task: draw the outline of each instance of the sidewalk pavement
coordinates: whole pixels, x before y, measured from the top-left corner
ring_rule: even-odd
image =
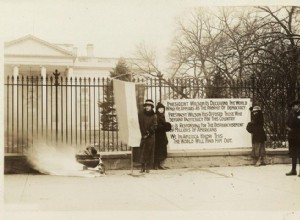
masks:
[[[286,172],[290,171],[291,165],[270,165],[258,167],[249,166],[231,167],[221,167],[190,169],[151,170],[149,174],[139,175],[137,170],[133,170],[134,176],[129,175],[131,170],[108,170],[106,175],[91,178],[81,177],[56,176],[44,175],[4,175],[4,205],[5,217],[12,219],[18,215],[27,216],[30,212],[34,215],[45,215],[51,213],[69,214],[74,212],[83,217],[88,215],[90,219],[99,219],[100,214],[107,215],[106,219],[121,219],[133,213],[136,219],[147,219],[151,216],[156,217],[159,213],[161,218],[168,219],[184,218],[188,213],[197,219],[201,216],[205,219],[259,219],[267,214],[270,219],[300,219],[300,176],[285,176]]]

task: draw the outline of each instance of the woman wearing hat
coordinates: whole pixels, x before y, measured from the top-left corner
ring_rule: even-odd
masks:
[[[167,147],[168,141],[167,137],[166,132],[171,130],[171,124],[167,122],[166,123],[165,114],[165,107],[162,103],[158,102],[156,106],[157,124],[157,128],[155,132],[155,150],[154,165],[154,169],[160,169],[164,170],[167,169],[160,164],[167,158]]]
[[[292,170],[288,173],[286,173],[287,176],[296,175],[297,175],[296,167],[297,163],[297,158],[300,162],[300,102],[298,99],[297,101],[293,101],[290,105],[291,109],[286,125],[288,126],[286,128],[288,132],[289,153],[289,154],[292,159]],[[300,172],[298,176],[300,177]]]
[[[255,106],[251,109],[251,120],[253,124],[252,141],[252,155],[253,157],[256,161],[255,166],[266,165],[265,159],[266,153],[265,147],[266,135],[263,127],[264,123],[264,119],[263,114],[260,107],[259,106]]]
[[[145,172],[149,173],[150,166],[154,165],[153,164],[154,157],[155,139],[155,130],[157,126],[157,119],[153,109],[154,109],[154,103],[151,99],[147,99],[144,103],[143,105],[144,109],[140,112],[138,116],[141,135],[142,137],[141,141],[140,146],[139,148],[133,148],[134,152],[133,159],[136,162],[141,163],[141,171],[139,172]]]

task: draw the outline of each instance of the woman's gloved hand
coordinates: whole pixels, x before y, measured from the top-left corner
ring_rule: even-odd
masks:
[[[143,135],[143,139],[145,139],[149,137],[150,136],[150,132],[149,131],[145,131],[147,132]]]

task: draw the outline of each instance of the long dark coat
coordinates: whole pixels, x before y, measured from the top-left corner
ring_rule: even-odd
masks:
[[[157,118],[153,110],[149,112],[142,110],[138,115],[140,130],[142,137],[140,145],[140,147],[134,148],[133,149],[133,161],[139,163],[146,163],[150,166],[152,166],[154,159],[155,138],[155,130],[157,126]],[[150,135],[146,138],[142,138],[148,133]]]
[[[159,113],[157,109],[160,108],[164,108],[165,110],[165,106],[160,103],[159,103],[156,108],[157,122],[157,128],[155,132],[155,160],[156,162],[160,162],[166,159],[167,157],[167,147],[168,141],[166,133],[165,124],[166,122],[164,113]]]
[[[292,157],[296,157],[300,158],[300,111],[296,112],[292,112],[290,113],[286,124],[291,130],[292,131],[288,131],[289,152],[291,158]]]
[[[264,119],[263,115],[261,111],[259,111],[255,114],[252,113],[251,117],[253,124],[252,142],[253,143],[264,143],[266,140],[266,134],[263,127],[264,123]]]

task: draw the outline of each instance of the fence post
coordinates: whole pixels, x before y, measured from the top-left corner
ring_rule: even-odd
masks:
[[[161,74],[160,70],[157,74],[159,81],[159,100],[161,103],[162,91],[162,87],[161,89],[162,85],[162,80],[163,74]]]
[[[254,105],[255,99],[255,77],[253,73],[251,76],[251,80],[252,94],[252,105]]]
[[[55,89],[55,113],[56,121],[55,119],[56,125],[56,145],[58,141],[58,86],[59,84],[58,79],[60,74],[56,68],[55,72],[53,72],[53,74],[55,78],[55,83],[54,81]]]

